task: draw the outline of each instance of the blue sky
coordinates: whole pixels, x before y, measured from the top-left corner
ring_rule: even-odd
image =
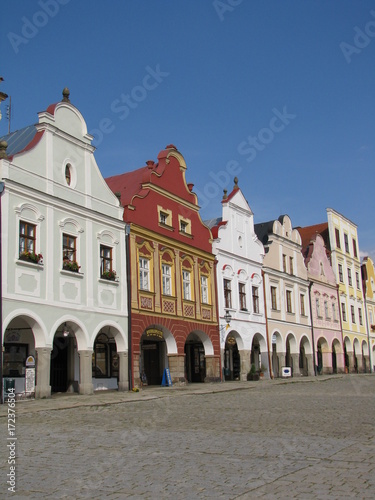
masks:
[[[283,213],[290,215],[294,227],[326,222],[326,207],[334,208],[358,225],[360,252],[375,257],[374,202],[375,130],[375,1],[333,0],[110,0],[106,2],[95,0],[3,0],[0,23],[1,75],[4,79],[0,89],[12,97],[12,131],[37,121],[37,112],[60,100],[62,89],[69,86],[72,102],[82,113],[95,139],[96,159],[104,177],[143,166],[168,144],[173,143],[184,156],[188,167],[187,181],[194,183],[204,219],[220,216],[223,187],[232,190],[234,173],[253,211],[255,223],[278,218]],[[5,117],[6,100],[1,107],[0,136],[7,133],[8,123]]]

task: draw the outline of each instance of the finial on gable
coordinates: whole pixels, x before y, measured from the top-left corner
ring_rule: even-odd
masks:
[[[225,200],[229,197],[227,195],[227,191],[225,188],[223,191],[224,195],[223,193],[223,200]]]
[[[236,177],[235,176],[234,181],[235,185],[234,185],[233,189],[239,189],[238,184],[238,178]]]
[[[8,158],[6,150],[8,146],[8,143],[5,141],[0,141],[0,159],[6,159]]]
[[[69,95],[70,97],[70,92],[68,88],[66,87],[65,87],[62,92],[63,97],[62,102],[70,102]]]

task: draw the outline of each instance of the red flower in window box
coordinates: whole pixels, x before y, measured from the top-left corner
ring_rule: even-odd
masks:
[[[101,276],[101,278],[106,279],[111,281],[115,281],[116,279],[116,271],[112,270],[110,271],[104,271]]]
[[[29,251],[24,251],[19,255],[19,259],[25,261],[34,263],[38,264],[42,264],[43,256],[41,253],[37,254],[33,252]]]
[[[68,259],[64,259],[63,262],[63,269],[66,270],[73,272],[77,272],[78,273],[80,268],[81,268],[76,261],[71,261]]]

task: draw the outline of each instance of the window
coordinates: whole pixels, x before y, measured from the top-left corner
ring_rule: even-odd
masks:
[[[340,236],[340,234],[339,229],[335,228],[336,247],[339,249],[341,249]]]
[[[226,309],[231,308],[232,308],[231,293],[231,281],[226,279],[224,279],[224,293],[225,307]]]
[[[165,295],[172,295],[171,278],[171,266],[164,264],[162,264],[162,293]]]
[[[76,262],[76,237],[65,234],[63,234],[63,260],[67,261]]]
[[[359,324],[362,326],[363,325],[362,312],[361,308],[358,308],[359,320]]]
[[[36,229],[35,225],[20,221],[19,247],[19,253],[20,255],[25,252],[30,252],[35,253]]]
[[[355,309],[353,305],[351,305],[351,319],[353,324],[355,324],[356,323],[355,318]]]
[[[344,234],[344,239],[345,249],[346,253],[349,253],[349,249],[348,236],[345,232]]]
[[[347,269],[348,275],[348,282],[349,286],[352,286],[352,282],[351,269],[349,268]]]
[[[373,323],[373,317],[372,310],[369,310],[369,320],[371,326]]]
[[[359,272],[356,272],[356,285],[358,290],[362,289],[361,288],[360,283]]]
[[[329,319],[329,312],[328,305],[328,301],[324,301],[325,318],[326,320]]]
[[[335,303],[332,303],[332,317],[335,322],[337,320],[336,313],[336,308]]]
[[[183,277],[183,296],[184,300],[191,300],[191,289],[190,272],[185,270],[184,269],[182,273]]]
[[[28,344],[8,343],[4,343],[3,362],[3,376],[16,377],[25,376],[25,365],[28,353]]]
[[[183,234],[190,235],[192,234],[191,229],[191,222],[190,220],[179,215],[178,217],[179,223],[179,232]]]
[[[208,280],[207,276],[201,275],[201,297],[202,303],[208,304],[209,303],[208,296]]]
[[[325,275],[324,270],[323,262],[320,262],[320,275],[323,276]]]
[[[290,266],[290,274],[292,275],[294,274],[293,263],[293,257],[291,257],[289,258]]]
[[[342,318],[345,323],[347,321],[346,312],[346,308],[345,303],[343,303],[341,304],[342,308]]]
[[[252,287],[252,291],[253,307],[253,312],[255,313],[259,313],[259,288],[257,287]]]
[[[338,264],[338,266],[339,280],[342,284],[344,282],[343,277],[343,271],[342,264]]]
[[[72,185],[71,184],[71,166],[68,162],[65,167],[65,179],[68,186]]]
[[[186,222],[182,221],[180,223],[180,231],[184,233],[188,232],[187,231],[188,224]]]
[[[112,269],[112,248],[102,245],[100,245],[100,271],[102,277],[105,273],[111,273]]]
[[[277,310],[277,302],[276,287],[272,286],[271,287],[271,304],[272,310]]]
[[[357,256],[357,248],[356,241],[353,237],[352,241],[353,245],[353,253],[355,258],[357,258],[358,254]]]
[[[245,284],[241,283],[239,283],[239,292],[240,308],[241,310],[246,311],[247,309],[246,303],[246,299]]]
[[[143,290],[148,290],[150,289],[149,278],[149,260],[146,259],[140,256],[139,261],[139,273],[140,289]]]
[[[94,351],[92,357],[92,374],[93,378],[103,378],[118,377],[118,372],[119,366],[118,355],[116,351],[116,345],[113,339],[109,339],[104,333],[99,334],[94,344]]]
[[[162,212],[160,212],[160,223],[167,225],[168,215],[166,213]]]
[[[283,268],[283,272],[286,272],[286,256],[284,253],[282,257]]]
[[[172,211],[163,207],[159,205],[157,207],[158,213],[158,217],[159,225],[164,226],[168,226],[168,228],[172,228]]]
[[[320,299],[318,298],[316,298],[316,311],[317,317],[321,317],[320,304]]]
[[[305,316],[305,296],[304,294],[300,294],[300,312],[302,316]]]
[[[289,313],[292,313],[292,292],[288,290],[286,292],[287,312]]]

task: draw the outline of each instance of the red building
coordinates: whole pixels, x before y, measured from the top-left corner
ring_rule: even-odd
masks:
[[[133,386],[141,385],[141,378],[150,385],[161,385],[164,369],[169,367],[172,383],[220,381],[220,340],[216,305],[215,258],[212,252],[212,235],[210,229],[201,220],[196,196],[192,191],[193,185],[186,183],[185,176],[186,166],[184,158],[172,144],[158,154],[158,162],[148,161],[142,168],[106,179],[109,186],[121,199],[124,210],[124,219],[130,227],[129,246],[130,258],[131,322],[130,362]]]

